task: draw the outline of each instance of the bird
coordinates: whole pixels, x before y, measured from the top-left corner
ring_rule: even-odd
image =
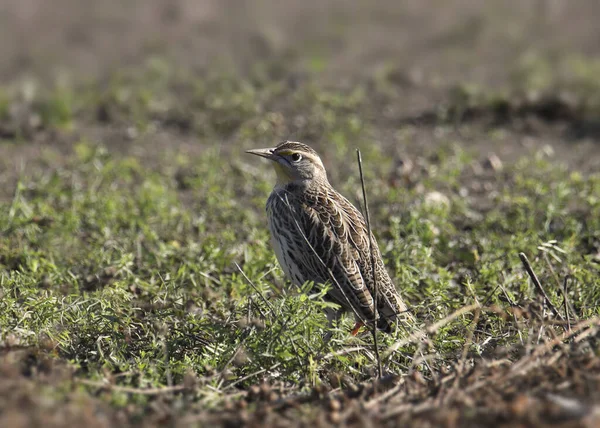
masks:
[[[283,141],[275,147],[249,150],[245,152],[271,160],[278,178],[266,204],[266,208],[272,247],[287,278],[298,287],[310,281],[316,286],[330,285],[325,299],[340,305],[338,310],[326,309],[329,327],[339,320],[344,311],[354,314],[356,322],[351,334],[356,336],[363,325],[374,327],[390,334],[400,314],[406,314],[405,319],[412,319],[403,300],[387,272],[375,238],[369,231],[363,215],[350,201],[334,189],[329,182],[324,164],[316,151],[306,144],[292,141]],[[371,258],[371,247],[374,255],[374,264]]]

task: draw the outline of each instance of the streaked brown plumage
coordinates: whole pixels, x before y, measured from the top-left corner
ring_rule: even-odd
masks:
[[[272,241],[279,263],[290,280],[298,286],[312,280],[316,285],[328,283],[332,285],[327,297],[347,311],[354,313],[357,322],[365,324],[374,321],[374,283],[367,226],[361,213],[330,185],[322,161],[313,149],[302,143],[286,141],[274,148],[251,150],[247,152],[273,160],[278,178],[277,183],[267,202],[267,210]],[[387,332],[392,330],[393,321],[402,313],[408,317],[407,308],[386,271],[379,249],[373,236],[373,246],[377,287],[378,318],[377,327]],[[330,322],[339,314],[327,313]]]

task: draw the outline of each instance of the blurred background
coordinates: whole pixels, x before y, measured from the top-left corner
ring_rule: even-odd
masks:
[[[48,74],[65,68],[75,73],[100,73],[129,64],[138,63],[151,54],[165,54],[183,67],[204,67],[214,61],[227,61],[239,68],[255,60],[287,55],[292,60],[311,63],[336,78],[368,72],[381,65],[393,64],[404,70],[413,71],[425,79],[435,78],[452,81],[472,79],[485,84],[498,84],[504,80],[511,64],[527,51],[557,55],[564,52],[596,55],[600,49],[600,30],[597,24],[600,7],[594,0],[571,2],[552,0],[425,0],[390,1],[292,0],[282,2],[271,0],[142,0],[90,2],[79,0],[3,0],[0,5],[0,75],[4,79],[16,78],[25,72]]]
[[[176,138],[181,145],[187,136],[224,144],[235,141],[245,146],[258,139],[279,140],[287,138],[302,139],[318,145],[336,138],[327,126],[302,116],[313,100],[291,105],[285,97],[309,85],[348,92],[360,87],[361,106],[349,106],[361,121],[364,137],[389,145],[403,144],[411,151],[440,137],[434,129],[441,119],[459,127],[466,121],[483,125],[483,131],[500,124],[504,133],[491,139],[486,132],[445,130],[443,139],[455,139],[488,152],[491,146],[509,159],[515,148],[539,143],[559,146],[567,140],[584,143],[583,149],[570,147],[564,154],[585,163],[594,145],[584,145],[598,138],[597,113],[600,102],[600,28],[597,24],[600,4],[593,0],[570,2],[554,0],[416,0],[394,1],[291,0],[283,2],[271,0],[142,0],[90,2],[79,0],[1,0],[0,5],[0,81],[12,103],[17,91],[28,105],[4,106],[10,117],[0,122],[0,134],[9,139],[18,134],[33,142],[45,137],[39,131],[55,119],[52,106],[36,110],[33,98],[44,99],[46,88],[68,88],[69,94],[51,95],[64,111],[57,122],[93,139],[118,148],[143,132],[149,145],[159,131],[184,130]],[[140,77],[138,83],[147,80],[144,109],[152,110],[153,130],[140,125],[111,110],[114,99],[129,107],[134,102],[123,93],[93,105],[80,103],[76,95],[84,84],[94,83],[101,99],[117,75],[142,75],[150,63],[158,73],[169,74],[169,92],[164,97],[151,78]],[[234,83],[230,93],[213,94],[218,100],[207,108],[208,93],[177,88],[181,73],[221,85],[204,77],[210,73],[248,79],[253,98],[242,107],[231,99],[244,90]],[[273,95],[265,83],[276,82],[286,89]],[[397,132],[412,125],[409,145]],[[229,115],[226,126],[214,126],[225,115]],[[258,122],[259,115],[270,118],[266,124]],[[220,106],[220,112],[211,115],[215,105]]]

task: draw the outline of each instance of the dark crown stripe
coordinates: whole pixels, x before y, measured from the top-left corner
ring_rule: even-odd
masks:
[[[309,146],[305,144],[297,142],[289,141],[285,141],[276,146],[275,151],[283,151],[290,150],[302,152],[307,153],[314,155],[318,157],[317,152]]]

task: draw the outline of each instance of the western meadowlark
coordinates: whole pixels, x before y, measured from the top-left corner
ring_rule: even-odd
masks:
[[[375,281],[377,286],[378,328],[389,333],[392,329],[392,324],[399,314],[407,312],[407,308],[386,271],[376,240],[371,236],[375,262],[375,279],[373,271],[368,230],[361,212],[329,184],[325,168],[318,154],[310,147],[302,143],[287,141],[272,148],[250,150],[246,152],[273,160],[277,176],[277,182],[266,204],[271,239],[277,258],[287,277],[298,287],[311,280],[316,286],[329,283],[331,287],[326,298],[342,306],[339,311],[326,311],[330,326],[345,310],[354,313],[357,323],[351,334],[356,335],[363,324],[373,324],[375,317],[374,309]]]

